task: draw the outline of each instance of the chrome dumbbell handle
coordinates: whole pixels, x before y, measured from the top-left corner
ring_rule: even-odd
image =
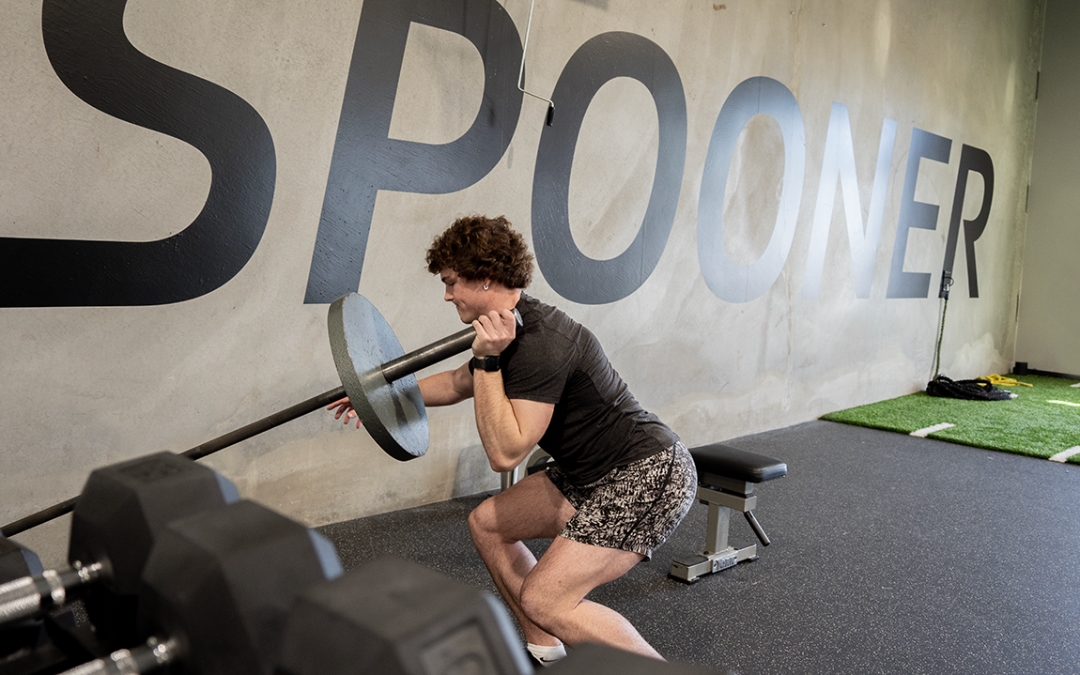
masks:
[[[173,661],[177,654],[177,644],[175,640],[160,641],[153,638],[144,645],[130,649],[125,649],[114,652],[108,657],[84,664],[68,671],[62,675],[141,675],[155,671]]]
[[[102,566],[99,562],[88,566],[77,565],[72,568],[60,571],[50,570],[46,571],[40,576],[17,579],[0,586],[0,626],[35,617],[66,605],[69,592],[95,580],[101,576]]]

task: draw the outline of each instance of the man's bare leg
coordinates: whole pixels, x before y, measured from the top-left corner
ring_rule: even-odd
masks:
[[[522,585],[537,564],[536,558],[521,541],[531,539],[556,537],[576,511],[543,472],[526,478],[505,491],[482,502],[469,516],[469,527],[474,543],[490,574],[506,603],[517,619],[528,642],[535,645],[552,646],[560,644],[560,640],[535,624],[522,609],[520,600]]]
[[[557,536],[552,544],[528,575],[520,592],[521,611],[537,626],[569,645],[590,642],[605,644],[658,659],[663,658],[625,618],[610,608],[583,598],[595,588],[622,576],[644,558],[637,553],[582,544]]]
[[[502,493],[485,501],[470,515],[469,524],[474,542],[500,592],[521,626],[527,641],[537,645],[578,644],[584,642],[598,642],[656,658],[662,658],[625,618],[610,608],[584,599],[594,588],[622,576],[644,558],[639,553],[591,546],[561,538],[557,535],[576,511],[543,473],[529,477]],[[554,541],[538,562],[521,540],[551,537]]]

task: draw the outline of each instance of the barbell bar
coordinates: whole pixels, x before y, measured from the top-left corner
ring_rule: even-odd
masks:
[[[292,420],[325,407],[345,396],[345,387],[338,387],[242,427],[178,454],[193,460],[202,458],[281,425]],[[73,497],[4,526],[0,530],[4,537],[10,537],[50,521],[71,512],[74,508],[78,497]]]
[[[328,333],[336,368],[342,385],[201,444],[179,454],[193,460],[200,459],[310,413],[322,409],[347,395],[368,432],[384,451],[399,461],[406,461],[425,454],[429,440],[426,413],[414,373],[469,349],[476,336],[475,328],[470,327],[406,354],[389,324],[371,302],[358,293],[349,293],[331,303],[328,318]],[[74,497],[1,527],[0,534],[10,537],[71,512],[79,497]],[[519,326],[523,320],[517,315]]]

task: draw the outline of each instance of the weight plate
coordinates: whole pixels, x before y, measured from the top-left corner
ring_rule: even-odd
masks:
[[[405,354],[392,329],[378,310],[363,296],[352,292],[331,303],[328,319],[330,345],[339,377],[352,404],[367,431],[385,452],[401,462],[425,455],[429,442],[426,412],[415,375],[410,374],[388,383],[382,373],[382,365]]]

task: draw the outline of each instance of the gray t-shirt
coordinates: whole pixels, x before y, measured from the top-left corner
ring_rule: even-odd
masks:
[[[550,403],[555,406],[550,424],[539,444],[578,485],[586,485],[600,479],[612,469],[660,452],[675,443],[678,436],[656,416],[642,408],[611,364],[594,334],[560,310],[523,294],[517,306],[523,320],[515,340],[503,353],[501,359],[505,391],[508,398]]]

